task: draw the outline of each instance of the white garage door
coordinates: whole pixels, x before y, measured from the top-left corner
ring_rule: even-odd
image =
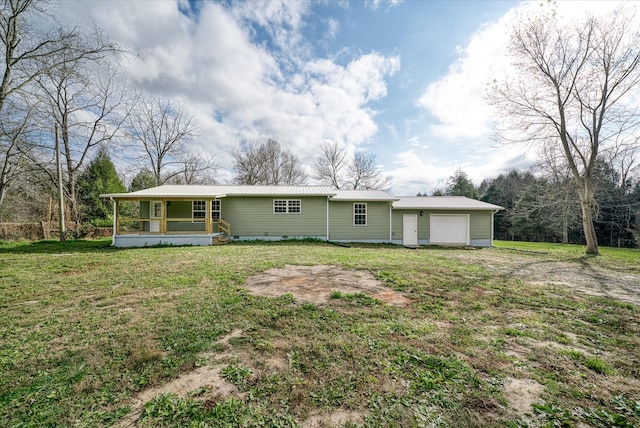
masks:
[[[469,222],[469,214],[432,214],[430,217],[430,244],[458,245],[470,245]]]

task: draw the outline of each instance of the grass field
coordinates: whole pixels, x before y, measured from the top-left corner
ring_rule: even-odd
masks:
[[[583,293],[556,284],[534,283],[463,260],[466,254],[489,255],[496,260],[520,257],[538,265],[559,260],[586,269],[611,269],[640,279],[640,251],[603,249],[601,257],[583,257],[581,247],[499,242],[494,249],[408,249],[386,245],[364,245],[347,248],[312,242],[251,243],[212,247],[159,247],[139,249],[114,249],[107,240],[67,242],[0,243],[0,426],[155,426],[224,427],[439,427],[640,426],[640,305]],[[370,272],[386,286],[406,296],[411,303],[404,307],[391,306],[364,294],[333,293],[327,306],[305,303],[288,294],[273,298],[251,295],[242,287],[248,277],[274,267],[323,264]],[[212,373],[214,367],[227,386],[198,385],[196,389],[154,394],[136,414],[136,399],[190,373]]]

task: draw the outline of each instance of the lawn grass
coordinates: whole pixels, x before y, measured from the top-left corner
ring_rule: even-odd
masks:
[[[343,427],[494,426],[640,426],[640,306],[611,299],[581,294],[558,286],[533,285],[451,257],[465,251],[499,251],[502,258],[516,253],[505,248],[529,251],[528,256],[541,261],[558,259],[638,272],[640,253],[636,250],[603,249],[600,258],[583,258],[580,247],[497,242],[498,250],[422,249],[414,251],[390,245],[341,247],[311,242],[249,243],[212,247],[159,247],[136,249],[114,249],[107,240],[90,241],[1,243],[0,248],[0,426],[107,426],[117,424],[132,411],[132,398],[149,387],[157,386],[204,365],[211,364],[216,355],[231,354],[222,364],[221,375],[238,389],[235,396],[219,397],[206,388],[184,396],[160,393],[147,404],[136,424],[140,426],[233,426],[297,427],[317,413],[350,412],[362,416]],[[327,306],[319,307],[285,295],[274,299],[251,295],[241,286],[250,275],[285,265],[333,265],[370,271],[387,286],[404,293],[413,302],[405,308],[390,306],[367,296],[333,293]],[[527,416],[514,413],[504,386],[508,379],[528,379],[543,387]],[[222,346],[218,340],[238,328],[243,335]]]
[[[521,251],[529,251],[550,254],[565,258],[569,256],[582,257],[591,257],[586,255],[586,245],[533,242],[501,241],[493,241],[496,248],[520,250]],[[624,264],[631,268],[638,268],[640,271],[640,263],[637,262],[640,260],[640,249],[604,247],[599,247],[600,257],[600,262],[607,264],[614,262],[619,262]]]

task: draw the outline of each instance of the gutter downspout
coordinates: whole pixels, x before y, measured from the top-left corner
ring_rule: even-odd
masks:
[[[329,223],[329,196],[327,196],[326,205],[326,240],[328,241],[330,240]]]
[[[490,246],[493,247],[494,233],[494,216],[497,212],[501,211],[497,209],[492,212],[491,221],[491,231],[490,242]]]

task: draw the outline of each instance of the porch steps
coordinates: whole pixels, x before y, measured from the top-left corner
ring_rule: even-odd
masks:
[[[216,245],[223,245],[229,243],[231,239],[229,236],[223,235],[221,236],[215,236],[213,240],[215,246]]]
[[[228,243],[231,239],[231,225],[223,219],[221,217],[218,221],[218,227],[220,232],[223,232],[218,236],[214,236],[214,245],[223,245]]]

